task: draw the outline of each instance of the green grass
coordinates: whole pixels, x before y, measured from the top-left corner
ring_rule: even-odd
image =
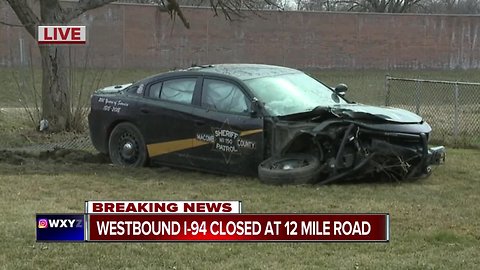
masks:
[[[22,107],[18,100],[24,97],[28,103],[33,104],[34,100],[32,92],[33,87],[39,95],[41,91],[41,69],[37,68],[32,69],[26,68],[22,69],[0,68],[0,98],[0,107]],[[154,74],[160,73],[164,70],[123,69],[86,69],[78,68],[75,72],[73,78],[74,93],[78,93],[79,88],[83,88],[85,96],[89,96],[93,91],[99,88],[112,85],[132,82]],[[19,85],[23,83],[27,85],[26,89],[20,87],[23,93],[19,93]]]
[[[350,87],[347,95],[350,99],[359,102],[380,105],[385,103],[385,76],[388,75],[393,77],[406,78],[416,78],[438,80],[465,81],[470,82],[480,82],[480,72],[477,70],[439,70],[435,71],[423,70],[393,70],[389,71],[379,70],[319,70],[308,72],[323,81],[329,85],[334,86],[340,83],[345,83]],[[80,85],[83,80],[87,87],[94,78],[99,78],[99,87],[135,81],[145,77],[163,72],[165,70],[145,69],[78,69],[75,77],[76,85]],[[7,107],[18,107],[18,88],[14,77],[20,82],[25,79],[30,86],[32,81],[32,73],[30,69],[22,69],[0,68],[0,97],[0,106]],[[41,83],[41,70],[37,68],[33,71],[36,90],[40,91]]]
[[[317,71],[309,73],[333,87],[339,83],[345,83],[350,86],[346,96],[353,101],[370,104],[380,105],[384,105],[386,96],[385,89],[385,75],[398,78],[427,79],[434,80],[455,81],[476,82],[480,82],[480,72],[477,70],[392,70],[388,71],[376,70],[358,70],[354,71],[342,70],[325,70],[323,71]],[[424,97],[430,97],[431,99],[438,98],[438,93],[435,86],[427,90]],[[405,91],[408,93],[412,90],[407,86],[405,90],[401,86],[395,89]],[[444,94],[452,94],[450,92]]]
[[[78,134],[71,132],[65,132],[57,134],[49,133],[41,133],[37,131],[37,127],[32,124],[27,115],[23,109],[7,108],[2,108],[0,111],[0,150],[10,148],[21,147],[31,145],[37,145],[39,144],[64,142],[83,136],[83,134]]]
[[[72,267],[78,269],[265,269],[474,269],[480,264],[480,209],[477,204],[480,199],[480,150],[449,150],[446,164],[436,169],[431,177],[416,182],[352,184],[321,186],[267,186],[259,183],[256,178],[230,177],[157,168],[127,169],[97,164],[69,164],[32,160],[22,166],[0,163],[0,250],[0,260],[2,269],[26,269],[37,268],[54,269]],[[300,212],[304,213],[367,212],[388,212],[391,216],[391,243],[89,243],[85,244],[35,243],[35,212],[82,212],[84,200],[116,200],[243,200],[244,212],[253,213]]]
[[[420,97],[421,101],[418,112],[433,128],[432,138],[434,142],[461,147],[480,147],[480,123],[480,100],[478,94],[478,87],[461,87],[459,113],[459,130],[456,139],[454,135],[454,110],[452,86],[443,84],[423,84]],[[480,72],[476,70],[450,70],[446,71],[406,70],[383,71],[379,70],[359,70],[355,71],[341,70],[318,70],[309,73],[332,86],[342,83],[349,84],[348,99],[357,102],[376,105],[384,105],[386,96],[385,89],[385,75],[402,78],[416,78],[442,80],[480,82]],[[88,106],[90,94],[98,88],[115,84],[126,83],[141,79],[147,76],[162,72],[162,70],[126,69],[78,69],[74,79],[76,88],[82,88],[84,99],[83,105]],[[31,88],[32,77],[29,69],[18,69],[0,68],[0,107],[22,107],[17,100],[21,97],[14,77],[20,82],[23,77]],[[413,82],[391,81],[391,105],[407,109],[415,112],[417,108],[414,103],[416,84]],[[40,91],[40,69],[34,69],[34,79],[37,91]],[[9,125],[10,120],[2,116],[0,111],[0,131]],[[25,90],[23,94],[30,104],[34,104],[31,91]],[[28,124],[28,121],[19,120],[26,129],[33,129],[32,124]],[[11,136],[7,136],[3,145],[12,141]],[[24,142],[29,140],[20,138],[19,140]]]

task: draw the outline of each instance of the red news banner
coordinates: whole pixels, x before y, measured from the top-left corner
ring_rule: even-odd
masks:
[[[88,241],[354,241],[385,242],[389,241],[389,214],[238,214],[117,214],[103,214],[88,214]]]
[[[114,213],[119,214],[148,214],[187,213],[241,213],[242,206],[241,201],[85,201],[85,214],[110,214]]]

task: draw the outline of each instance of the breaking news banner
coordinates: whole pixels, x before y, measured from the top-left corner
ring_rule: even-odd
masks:
[[[372,242],[389,242],[389,214],[383,214],[207,214],[165,214],[161,215],[143,214],[133,214],[129,215],[117,214],[90,214],[88,218],[87,241],[209,241],[254,241],[258,242],[281,241],[349,241]]]
[[[55,241],[60,242],[85,241],[98,242],[139,241],[178,242],[191,241],[197,242],[226,241],[255,241],[259,242],[292,241],[302,242],[304,241],[389,242],[389,214],[242,214],[242,201],[85,201],[85,214],[36,214],[36,231],[37,241]]]
[[[45,241],[68,242],[85,241],[85,214],[36,214],[36,237],[37,241]]]
[[[142,213],[146,214],[181,213],[241,213],[242,204],[241,201],[85,201],[85,214],[92,214],[116,213],[121,214],[137,214]]]

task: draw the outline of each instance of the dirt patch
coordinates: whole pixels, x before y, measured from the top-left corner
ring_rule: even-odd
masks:
[[[102,154],[98,153],[94,153],[82,150],[64,149],[53,149],[55,150],[39,151],[24,151],[2,150],[0,152],[0,162],[9,164],[14,165],[26,165],[40,161],[69,164],[91,163],[100,164],[109,163],[110,161],[107,155]]]
[[[62,175],[75,174],[84,175],[88,177],[92,175],[103,175],[106,177],[123,177],[139,179],[151,179],[163,177],[165,173],[170,172],[175,176],[178,172],[167,167],[156,167],[134,168],[136,169],[112,165],[107,155],[80,150],[57,149],[52,151],[42,151],[38,152],[26,151],[22,151],[0,150],[0,175]]]

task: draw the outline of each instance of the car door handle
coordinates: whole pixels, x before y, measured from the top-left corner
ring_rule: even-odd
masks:
[[[149,114],[150,112],[151,111],[146,108],[140,108],[140,112],[144,114]]]
[[[206,124],[205,121],[201,120],[195,120],[194,122],[195,126],[204,126]]]

